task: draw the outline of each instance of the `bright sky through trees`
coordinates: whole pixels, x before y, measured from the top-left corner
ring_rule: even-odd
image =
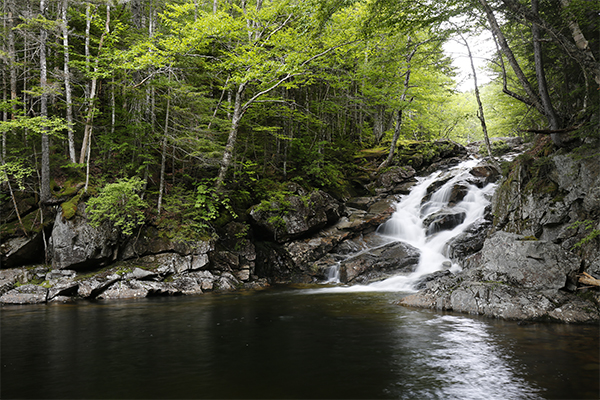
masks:
[[[489,31],[485,31],[477,35],[469,36],[467,39],[474,57],[474,61],[477,72],[478,85],[483,85],[491,81],[491,77],[486,70],[486,66],[496,49],[493,40]],[[463,92],[473,90],[472,72],[466,48],[458,36],[453,40],[448,41],[444,46],[444,50],[453,60],[453,66],[457,68],[457,74],[456,78],[457,86],[457,90]]]

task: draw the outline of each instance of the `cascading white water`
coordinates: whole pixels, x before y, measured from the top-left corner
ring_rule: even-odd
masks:
[[[413,284],[422,276],[450,267],[451,271],[458,269],[443,252],[444,246],[448,241],[462,233],[476,220],[483,217],[485,209],[496,185],[490,183],[482,189],[471,183],[473,176],[469,174],[470,169],[478,164],[479,160],[470,160],[461,163],[457,166],[445,172],[437,172],[418,181],[409,193],[396,204],[396,210],[388,221],[379,227],[377,233],[391,241],[400,241],[410,244],[419,250],[421,254],[418,266],[413,273],[406,275],[400,275],[367,285],[357,285],[343,288],[339,287],[333,290],[368,291],[414,291]],[[448,209],[454,215],[464,216],[464,220],[451,229],[441,230],[432,234],[427,231],[424,221],[434,214]],[[462,199],[454,204],[448,205],[457,184],[462,185],[466,193]],[[445,182],[430,195],[429,200],[423,201],[428,193],[428,188],[437,181]],[[330,281],[334,281],[335,272],[331,272]],[[336,270],[335,265],[332,270]]]

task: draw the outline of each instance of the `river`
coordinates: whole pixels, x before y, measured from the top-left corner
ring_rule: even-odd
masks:
[[[599,398],[599,326],[540,324],[527,325],[472,316],[404,308],[395,304],[402,294],[391,292],[330,292],[303,288],[281,287],[261,291],[121,301],[80,302],[72,304],[5,306],[1,314],[1,398],[57,399],[86,398],[119,399],[150,398],[322,398],[469,399],[568,399]]]

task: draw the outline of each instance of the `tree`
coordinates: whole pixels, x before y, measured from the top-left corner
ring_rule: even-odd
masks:
[[[40,57],[40,84],[41,88],[40,115],[45,120],[48,116],[48,98],[47,75],[47,62],[46,58],[47,32],[44,24],[45,20],[46,6],[45,0],[40,0],[40,17],[42,24],[40,31],[40,45],[39,49]],[[40,199],[41,205],[46,203],[51,199],[50,184],[50,156],[49,139],[47,131],[43,129],[41,139],[41,149],[42,153],[41,170]]]

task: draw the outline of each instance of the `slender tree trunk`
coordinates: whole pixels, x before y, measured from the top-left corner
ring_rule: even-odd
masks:
[[[544,71],[540,28],[536,24],[532,24],[532,33],[536,76],[538,83],[538,88],[543,106],[545,111],[544,114],[547,118],[551,130],[557,130],[561,128],[559,119],[552,105],[548,90]],[[560,147],[562,144],[562,140],[560,134],[554,132],[551,137],[555,145]],[[539,5],[538,0],[531,0],[532,12],[537,16]]]
[[[40,203],[44,204],[50,200],[51,195],[50,188],[50,178],[49,139],[48,134],[45,129],[42,133],[41,149],[42,151],[41,174]],[[46,52],[47,32],[43,26],[40,30],[40,85],[42,89],[42,93],[40,103],[40,114],[43,119],[47,118],[48,114],[47,105],[48,101],[47,86],[47,75]],[[45,0],[40,0],[40,17],[45,18],[46,5]]]
[[[11,119],[14,119],[17,111],[17,74],[16,57],[14,27],[14,20],[13,16],[14,8],[14,0],[6,0],[7,11],[8,49],[10,83],[10,91],[11,95],[10,98],[12,103],[11,107],[12,111]]]
[[[4,165],[6,157],[6,133],[4,130],[2,133],[2,151],[0,154],[0,165]],[[7,100],[7,94],[6,75],[5,70],[3,70],[2,77],[2,83],[3,87],[2,94],[3,101],[6,102]],[[6,122],[8,121],[8,112],[5,108],[3,111],[3,121]],[[3,28],[5,32],[7,29],[7,18],[3,20]],[[3,4],[3,14],[8,15],[6,8],[6,1]],[[6,47],[3,42],[2,48],[3,52],[8,53]],[[6,66],[10,69],[10,65]],[[10,61],[9,62],[6,64],[10,64]]]
[[[232,161],[234,147],[236,142],[239,127],[244,111],[242,104],[244,93],[247,83],[242,83],[237,87],[234,103],[234,107],[230,131],[221,163],[221,165],[216,184],[217,188],[221,188],[223,186],[226,175]]]
[[[400,135],[403,112],[403,106],[405,105],[401,105],[396,112],[396,124],[388,156],[384,162],[379,165],[378,170],[382,169],[391,164],[395,151],[396,145]],[[402,104],[406,101],[410,81],[411,69],[411,62],[419,46],[425,42],[415,44],[413,49],[406,57],[407,68],[405,75],[403,92],[400,99]],[[409,36],[407,44],[407,48],[409,48],[411,44],[411,40]],[[412,98],[409,102],[412,102]]]
[[[170,107],[170,94],[169,92],[167,100],[165,122],[163,139],[162,143],[161,162],[160,179],[159,188],[159,192],[157,208],[158,215],[160,215],[164,189],[165,175],[166,154],[167,146],[167,139],[169,119]]]
[[[94,74],[92,78],[92,82],[85,128],[84,133],[84,140],[85,148],[82,144],[82,148],[80,160],[81,165],[83,161],[84,154],[87,154],[86,167],[86,178],[85,191],[87,192],[89,180],[89,176],[91,149],[91,137],[93,125],[94,108],[94,104],[93,104],[97,88],[97,77],[100,55],[105,37],[110,31],[110,5],[106,4],[106,18],[105,29],[100,39],[99,43],[98,52],[94,68]]]
[[[478,105],[478,111],[477,116],[480,121],[482,129],[484,135],[484,139],[488,155],[492,163],[495,167],[499,169],[499,166],[493,156],[486,123],[483,107],[479,90],[478,86],[476,69],[474,64],[471,50],[467,40],[461,35],[463,42],[466,47],[469,58],[470,63],[473,76],[474,87],[475,95]]]
[[[72,163],[76,163],[76,155],[74,135],[73,124],[72,92],[70,79],[69,54],[69,39],[67,14],[68,6],[68,0],[63,0],[62,9],[62,28],[63,40],[64,62],[64,79],[66,103],[66,113],[68,137],[69,155]]]
[[[86,7],[86,26],[84,47],[85,59],[85,67],[86,73],[89,73],[90,67],[90,51],[89,44],[90,40],[91,22],[92,17],[91,12],[91,4],[87,2]],[[88,135],[89,125],[88,123],[91,105],[91,92],[90,87],[86,85],[85,90],[86,103],[88,104],[88,109],[87,113],[86,122],[80,154],[79,164],[83,164],[85,160],[86,151],[88,143]]]

